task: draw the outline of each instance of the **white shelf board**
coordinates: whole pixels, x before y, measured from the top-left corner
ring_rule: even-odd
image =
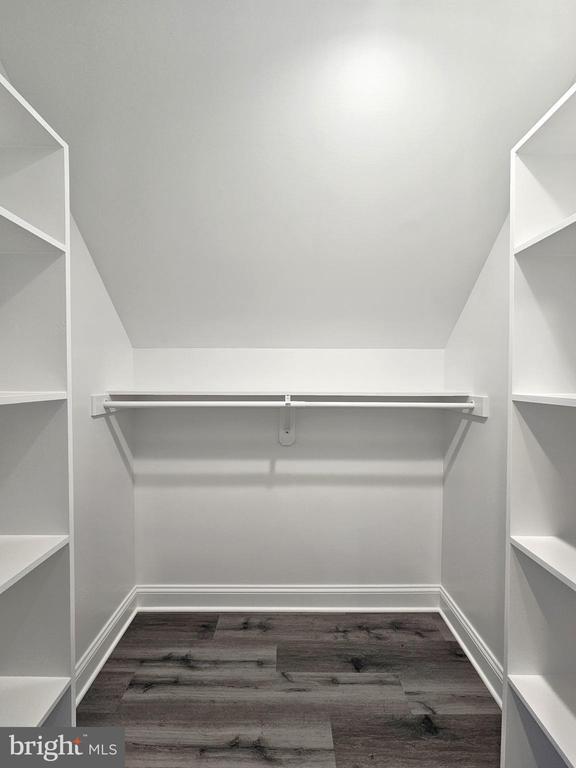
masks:
[[[282,397],[287,394],[295,396],[326,397],[381,397],[426,398],[430,397],[437,398],[470,397],[470,392],[454,391],[421,391],[417,392],[411,391],[378,392],[370,391],[322,391],[300,390],[291,389],[262,391],[224,390],[201,391],[193,390],[168,390],[137,388],[138,389],[107,390],[107,394],[111,396],[126,397],[136,396],[141,397],[147,396],[158,397],[163,396],[178,397],[231,397],[235,396],[244,397]]]
[[[576,590],[576,546],[558,537],[552,536],[511,536],[511,544],[530,558],[573,590]]]
[[[62,401],[67,399],[67,393],[64,391],[39,391],[35,392],[17,391],[0,391],[0,405],[6,405],[37,402]]]
[[[519,254],[533,246],[544,241],[547,238],[557,234],[560,232],[576,225],[576,212],[574,214],[560,221],[556,224],[516,246],[514,249],[515,254]]]
[[[66,248],[65,244],[45,232],[14,213],[5,208],[0,205],[0,252],[14,252],[15,249],[19,250],[30,250],[30,245],[35,242],[38,244],[35,250],[39,251],[41,247],[49,246],[50,250],[56,249],[59,252],[65,252]],[[22,244],[27,240],[29,245],[25,246]],[[11,245],[6,245],[7,240]]]
[[[4,147],[13,145],[11,140],[15,138],[17,142],[16,146],[26,143],[44,146],[68,147],[66,143],[57,133],[13,86],[6,77],[0,74],[0,109],[3,118],[0,130],[0,142]]]
[[[573,130],[574,122],[571,116],[576,106],[575,102],[576,96],[576,82],[543,116],[517,143],[512,149],[512,153],[554,151],[564,154],[568,151],[574,152],[574,134]]]
[[[50,714],[70,685],[70,679],[65,677],[18,677],[2,676],[0,680],[0,727],[35,727],[41,725]]]
[[[527,708],[556,749],[569,766],[576,766],[576,710],[572,707],[576,702],[574,697],[570,700],[565,697],[560,696],[551,683],[551,679],[540,675],[510,675],[508,679],[510,685]]]
[[[544,394],[524,393],[513,393],[512,400],[515,402],[549,405],[576,407],[576,393],[570,393]]]
[[[0,535],[0,593],[5,591],[62,548],[68,543],[69,539],[68,535]]]

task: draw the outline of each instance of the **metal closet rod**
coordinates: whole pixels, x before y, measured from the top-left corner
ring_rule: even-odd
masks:
[[[200,400],[104,400],[101,405],[106,409],[128,408],[132,409],[143,408],[230,407],[273,408],[308,408],[336,408],[340,407],[351,408],[357,407],[364,408],[400,408],[470,410],[476,408],[476,401],[470,400],[457,402],[395,401],[359,401],[355,400],[323,401],[314,401],[292,400],[287,399],[283,401],[231,400],[204,401]]]
[[[336,394],[316,395],[312,393],[293,395],[242,394],[234,393],[226,395],[213,394],[147,393],[120,393],[114,394],[92,394],[91,399],[91,416],[96,417],[124,409],[203,408],[268,408],[277,409],[285,414],[294,413],[296,409],[307,408],[348,408],[436,410],[457,411],[484,419],[489,417],[489,398],[485,395],[469,395],[452,393],[444,395],[434,393],[410,394],[396,393],[389,395],[370,394],[364,395],[356,394],[342,395]]]

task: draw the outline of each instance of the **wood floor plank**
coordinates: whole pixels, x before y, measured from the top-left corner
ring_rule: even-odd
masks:
[[[398,677],[394,675],[380,673],[359,675],[354,673],[292,673],[263,670],[246,672],[172,670],[161,667],[140,668],[134,675],[122,698],[124,702],[134,702],[153,699],[163,702],[178,700],[193,703],[207,702],[276,704],[287,703],[294,707],[307,707],[362,706],[379,707],[381,711],[409,713],[408,703]]]
[[[259,740],[252,742],[238,740],[226,746],[202,748],[196,747],[159,747],[153,744],[127,744],[126,749],[125,768],[200,768],[260,768],[264,765],[274,765],[280,768],[336,768],[334,750],[276,749]]]
[[[465,692],[455,693],[449,693],[433,691],[415,691],[406,693],[411,713],[415,715],[464,715],[485,714],[500,715],[500,708],[488,690],[484,689],[470,693]]]
[[[109,660],[110,667],[134,669],[147,666],[162,666],[166,668],[205,669],[211,668],[256,669],[276,667],[276,644],[242,638],[238,640],[203,640],[194,642],[186,646],[175,647],[167,645],[162,647],[158,645],[148,646],[119,645],[113,652]]]
[[[115,713],[120,705],[123,695],[129,685],[134,672],[115,671],[105,667],[99,674],[82,700],[79,710],[82,714],[90,715],[90,713]]]
[[[124,724],[121,717],[115,712],[104,712],[97,708],[94,712],[91,708],[82,708],[82,701],[80,705],[77,709],[76,716],[76,723],[78,727],[86,726],[87,727],[100,727],[113,726],[122,727]]]
[[[344,645],[334,642],[290,642],[278,643],[277,663],[279,671],[298,672],[315,671],[332,672],[356,672],[361,674],[381,672],[398,675],[407,691],[427,691],[435,690],[446,692],[465,691],[469,693],[485,691],[485,687],[477,673],[456,641],[439,641],[428,643],[351,643]]]
[[[379,671],[395,673],[413,669],[418,670],[451,667],[472,668],[465,654],[455,640],[430,643],[376,643],[372,642],[340,644],[336,642],[294,641],[278,642],[278,668],[287,669],[290,664],[290,671],[341,671],[372,672]]]
[[[332,718],[332,724],[337,768],[498,768],[500,761],[500,715],[479,715],[435,716],[425,715],[404,717],[375,716],[352,722],[348,719]]]
[[[453,639],[446,625],[437,613],[331,613],[314,614],[310,613],[290,613],[281,614],[251,613],[241,614],[221,614],[214,634],[216,639],[250,637],[277,641],[328,642],[335,641],[360,643],[365,642],[424,642]]]
[[[285,700],[278,697],[275,701],[266,700],[226,702],[219,699],[215,700],[188,701],[184,698],[161,699],[134,696],[120,702],[117,710],[112,713],[90,711],[84,715],[79,712],[83,725],[105,725],[159,727],[168,724],[180,724],[193,728],[204,722],[225,725],[231,722],[279,722],[292,721],[295,717],[329,719],[332,712],[344,712],[360,716],[370,708],[341,700],[330,706],[325,703],[301,705],[301,700],[295,704],[291,699]],[[409,715],[409,709],[406,704],[396,714]]]
[[[413,693],[439,695],[453,695],[468,696],[476,694],[480,695],[486,692],[487,688],[471,664],[460,666],[451,666],[432,665],[419,669],[412,666],[399,675],[407,695]]]
[[[147,612],[136,615],[134,619],[119,642],[117,647],[125,648],[162,647],[169,645],[173,647],[187,646],[198,640],[208,640],[213,638],[218,618],[218,614],[162,613],[156,613]]]
[[[294,717],[282,722],[228,722],[224,724],[202,723],[196,724],[192,727],[167,724],[163,727],[154,727],[152,739],[148,726],[131,726],[126,729],[126,739],[133,743],[151,741],[159,745],[169,746],[175,744],[186,746],[215,747],[225,747],[239,739],[254,741],[259,739],[267,741],[276,748],[293,749],[297,748],[331,750],[333,746],[331,725],[328,719],[298,718]]]
[[[326,718],[318,719],[293,716],[279,721],[229,721],[225,723],[201,722],[190,725],[132,726],[126,729],[127,766],[158,768],[170,768],[174,766],[209,766],[213,768],[227,768],[238,765],[248,768],[269,764],[302,768],[309,766],[317,768],[335,768],[335,762],[330,722]]]

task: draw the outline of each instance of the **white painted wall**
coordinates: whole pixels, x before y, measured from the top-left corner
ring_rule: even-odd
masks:
[[[447,419],[447,449],[445,461],[442,551],[442,583],[480,636],[501,663],[503,658],[504,628],[504,582],[506,507],[506,445],[508,365],[509,259],[509,227],[507,221],[499,234],[467,303],[451,335],[445,351],[446,388],[462,388],[490,396],[490,418],[485,422],[456,420],[453,416]]]
[[[230,392],[307,390],[321,392],[362,392],[443,390],[443,350],[365,349],[134,349],[135,381],[137,386],[162,389]]]
[[[576,65],[575,0],[486,0],[482,2],[371,0],[49,0],[0,0],[0,45],[14,83],[70,143],[75,214],[135,347],[443,347],[504,217],[508,204],[508,152],[525,130],[572,82]]]
[[[278,445],[278,414],[274,411],[216,410],[188,412],[151,411],[133,413],[136,492],[137,582],[152,584],[435,584],[439,582],[442,467],[442,414],[421,412],[309,411],[297,413],[297,444],[287,448]],[[227,390],[261,389],[399,391],[442,389],[442,351],[396,350],[135,350],[136,384],[140,386]]]
[[[278,445],[278,414],[268,410],[209,410],[193,412],[149,411],[134,414],[136,497],[137,582],[142,583],[217,584],[404,584],[439,583],[442,468],[440,413],[371,413],[367,411],[309,411],[297,415],[297,443],[287,449]]]
[[[72,222],[71,243],[72,349],[72,370],[75,530],[76,594],[76,639],[79,659],[134,584],[134,511],[131,467],[120,445],[120,440],[104,419],[93,420],[90,416],[89,397],[92,392],[98,392],[115,383],[121,386],[130,386],[132,382],[132,351],[130,343],[76,224]],[[128,422],[122,418],[124,430],[128,428]]]

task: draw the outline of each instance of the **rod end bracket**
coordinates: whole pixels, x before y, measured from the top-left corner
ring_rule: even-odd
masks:
[[[93,394],[90,399],[91,401],[91,409],[90,413],[93,418],[106,415],[109,411],[104,407],[104,402],[109,399],[107,394]]]
[[[489,396],[485,395],[473,395],[472,398],[474,400],[475,408],[469,413],[472,415],[481,418],[486,419],[490,416],[489,401]]]

